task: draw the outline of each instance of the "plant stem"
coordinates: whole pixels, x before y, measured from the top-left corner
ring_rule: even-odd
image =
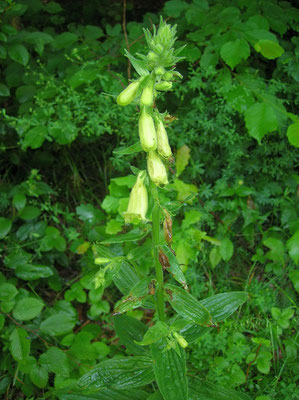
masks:
[[[160,243],[160,210],[159,205],[157,199],[157,190],[152,183],[152,191],[155,203],[153,208],[152,215],[152,240],[154,251],[154,261],[157,283],[156,293],[157,295],[157,307],[158,317],[160,321],[164,321],[165,317],[164,306],[164,294],[163,269],[159,261],[158,252],[159,252],[158,247]]]

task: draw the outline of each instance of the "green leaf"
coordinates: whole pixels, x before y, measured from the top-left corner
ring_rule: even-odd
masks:
[[[245,60],[249,57],[250,53],[250,48],[247,41],[244,39],[235,39],[237,40],[227,42],[221,47],[220,54],[222,58],[232,69],[243,60]]]
[[[22,143],[25,150],[29,147],[33,149],[37,149],[37,148],[41,147],[48,133],[47,128],[46,126],[42,125],[33,128],[26,132]]]
[[[13,312],[13,316],[14,318],[19,320],[24,321],[30,320],[36,317],[40,313],[44,306],[43,302],[37,299],[33,298],[25,298],[20,300],[19,300],[14,308]]]
[[[299,259],[299,230],[297,230],[288,241],[287,240],[286,246],[289,252],[289,254],[292,259],[295,263],[297,265],[298,265]]]
[[[69,32],[64,32],[64,33],[57,35],[52,43],[52,45],[55,49],[59,50],[70,47],[71,46],[78,40],[78,36],[76,34]]]
[[[12,221],[6,218],[0,217],[0,239],[2,239],[10,232],[12,224]]]
[[[285,250],[284,245],[282,241],[276,238],[269,237],[263,240],[263,244],[269,248],[270,248],[270,251],[266,253],[266,256],[273,261],[278,263],[282,265],[284,265],[284,258]]]
[[[18,290],[17,289],[13,284],[7,283],[4,283],[0,284],[0,301],[6,302],[11,300],[18,294]]]
[[[248,300],[248,296],[246,292],[238,291],[234,291],[236,292],[231,292],[221,293],[207,298],[200,301],[200,302],[210,313],[212,317],[213,322],[219,322],[227,318],[236,311],[238,307],[242,305],[244,302]]]
[[[250,136],[254,137],[260,145],[262,139],[267,133],[275,131],[277,128],[278,123],[276,115],[274,111],[270,105],[266,103],[256,103],[248,109],[245,113],[245,118],[246,126],[248,130]]]
[[[222,387],[213,383],[208,382],[198,378],[194,378],[190,381],[189,388],[189,395],[188,400],[248,400],[253,400],[249,396],[243,393]]]
[[[26,196],[22,193],[18,193],[14,195],[13,200],[13,204],[17,210],[20,210],[24,208],[26,204]]]
[[[120,261],[119,263],[117,272],[113,274],[113,281],[116,286],[120,291],[122,294],[127,295],[132,287],[140,280],[137,275],[133,268],[128,262],[124,261]]]
[[[123,313],[134,308],[141,307],[146,300],[150,297],[149,290],[149,285],[151,281],[151,277],[145,277],[138,281],[130,290],[127,296],[122,299],[120,303],[118,303],[115,309],[114,313]]]
[[[107,360],[102,362],[81,377],[78,382],[78,386],[87,389],[99,389],[107,387],[112,388],[114,387],[118,389],[133,388],[146,385],[152,382],[155,378],[153,370],[153,364],[151,358],[143,356],[132,356],[132,357],[112,359]]]
[[[67,315],[64,313],[59,313],[50,317],[49,317],[41,323],[40,328],[41,332],[42,332],[51,336],[57,336],[64,335],[72,331],[76,323],[72,316]]]
[[[221,260],[221,255],[218,248],[214,247],[210,252],[209,255],[209,259],[211,263],[212,267],[213,268],[214,268],[218,265]]]
[[[5,97],[6,97],[10,95],[10,91],[8,87],[5,84],[1,83],[0,84],[0,96]]]
[[[256,51],[261,53],[265,58],[270,59],[274,59],[279,57],[284,53],[284,49],[277,43],[271,40],[264,39],[266,40],[259,40],[254,46],[254,47]]]
[[[79,392],[72,389],[72,393],[58,394],[59,400],[147,400],[148,396],[148,392],[136,389],[127,389],[123,390],[113,389],[103,389],[98,393],[92,393],[88,394],[84,391]]]
[[[178,346],[179,355],[174,349],[166,350],[165,352],[166,341],[165,339],[151,345],[151,350],[156,380],[158,384],[159,389],[163,396],[164,400],[177,400],[188,399],[188,384],[186,374],[186,363],[185,350]]]
[[[188,164],[190,157],[190,150],[188,146],[187,145],[183,145],[182,147],[177,150],[176,157],[176,176],[178,177],[184,170]]]
[[[124,51],[126,56],[127,57],[128,57],[130,61],[137,73],[141,76],[148,75],[149,73],[149,72],[146,67],[147,66],[145,62],[137,59],[134,57],[125,49]]]
[[[70,373],[70,367],[67,354],[63,351],[57,347],[53,346],[40,356],[40,361],[42,366],[43,366],[49,371],[64,377],[68,377]]]
[[[25,46],[24,46],[20,44],[13,44],[8,47],[8,54],[11,59],[16,62],[24,66],[26,66],[29,60],[29,55],[28,51]]]
[[[128,352],[134,355],[143,355],[147,350],[135,343],[141,341],[148,328],[140,321],[135,318],[125,315],[119,315],[114,317],[114,324],[116,333],[119,337],[120,343],[126,346]]]
[[[271,364],[270,360],[272,359],[272,355],[269,351],[265,350],[261,350],[258,355],[257,362],[257,367],[258,371],[264,374],[268,374],[270,371]]]
[[[194,297],[182,288],[173,285],[167,284],[165,287],[168,300],[175,311],[185,319],[189,320],[199,325],[207,325],[211,323],[211,316],[208,310]]]
[[[179,17],[181,13],[188,9],[189,5],[185,1],[179,0],[169,0],[171,1],[167,1],[164,6],[164,12],[170,17]]]
[[[142,341],[136,343],[142,346],[144,346],[152,344],[157,342],[161,339],[167,337],[169,333],[169,328],[167,324],[162,321],[157,321],[156,323],[147,330],[142,340]]]
[[[187,285],[186,280],[184,274],[181,269],[180,265],[176,257],[172,252],[167,245],[162,245],[158,247],[162,250],[162,252],[167,258],[169,262],[170,268],[167,269],[177,282],[181,284],[185,289],[187,289]]]
[[[76,207],[76,212],[80,219],[85,222],[99,222],[103,220],[104,216],[102,212],[96,208],[91,204],[80,204],[82,205]]]
[[[113,150],[113,153],[119,155],[129,155],[137,153],[142,151],[142,147],[141,146],[140,141],[128,147],[121,148],[118,150]]]
[[[13,358],[17,361],[24,361],[28,356],[30,351],[30,347],[31,343],[29,338],[28,337],[28,333],[25,329],[18,327],[12,331],[12,332],[10,336],[10,350]]]
[[[289,273],[290,280],[292,281],[292,282],[296,291],[299,293],[299,271],[294,270]]]
[[[31,368],[30,373],[29,375],[31,380],[34,384],[36,386],[41,389],[46,387],[47,386],[48,378],[48,374],[47,370],[43,367],[36,364]]]
[[[234,250],[234,246],[231,240],[227,238],[226,238],[222,240],[219,248],[219,252],[223,260],[227,262],[228,261],[230,260],[233,255]]]
[[[100,27],[92,25],[86,25],[84,28],[84,36],[89,40],[93,40],[98,39],[104,36],[104,32],[103,31]]]
[[[16,276],[21,279],[30,281],[31,280],[35,280],[41,278],[47,278],[53,275],[54,274],[53,270],[49,267],[44,265],[36,264],[19,264],[21,265],[17,265],[15,272]]]
[[[105,240],[100,242],[102,244],[108,244],[121,243],[133,241],[137,241],[143,238],[147,235],[149,231],[146,229],[141,230],[139,229],[134,229],[128,233],[116,236]]]
[[[95,79],[99,77],[99,71],[98,67],[92,66],[88,67],[84,66],[72,75],[68,80],[70,87],[74,89],[78,87],[83,84],[88,84],[92,83]]]
[[[52,1],[50,1],[50,2],[44,5],[44,10],[51,14],[55,14],[60,12],[64,10],[63,9],[59,3]]]
[[[19,215],[21,219],[26,220],[31,220],[36,218],[41,214],[41,210],[39,208],[32,206],[28,205],[23,208]]]
[[[287,130],[287,136],[290,143],[292,145],[296,147],[299,147],[299,122],[297,122],[295,123],[290,125]]]

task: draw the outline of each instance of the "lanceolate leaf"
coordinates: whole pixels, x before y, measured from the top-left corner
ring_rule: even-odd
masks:
[[[205,307],[210,313],[212,317],[213,322],[218,322],[223,320],[229,317],[232,313],[236,311],[239,306],[243,304],[247,299],[248,301],[248,296],[246,292],[237,291],[233,292],[221,293],[214,296],[209,297],[198,302]]]
[[[141,356],[134,356],[125,358],[111,359],[102,362],[95,367],[80,378],[78,382],[78,386],[87,389],[116,388],[118,389],[140,387],[150,383],[156,378],[154,376],[152,358]]]
[[[260,143],[262,139],[267,133],[275,131],[278,123],[276,115],[274,111],[270,105],[266,103],[256,103],[248,109],[245,113],[245,119],[247,130],[248,128],[249,135],[253,137]]]
[[[122,313],[135,308],[139,307],[150,297],[149,290],[149,286],[151,281],[151,277],[146,277],[138,281],[132,288],[126,297],[122,299],[121,303],[115,308],[115,312],[118,313]]]
[[[243,393],[228,389],[200,379],[195,378],[190,381],[189,388],[189,395],[188,400],[247,400],[251,400],[250,397]]]
[[[132,241],[136,241],[141,239],[147,235],[148,234],[148,230],[144,229],[144,230],[137,229],[133,229],[131,232],[113,237],[109,239],[107,239],[101,242],[101,244],[105,244],[122,243]]]
[[[173,285],[168,284],[165,286],[168,299],[174,310],[185,319],[189,320],[199,325],[209,325],[212,321],[211,316],[209,312],[206,307],[202,304],[193,296],[183,289]]]
[[[118,150],[114,150],[113,153],[119,155],[128,155],[143,151],[141,146],[140,141],[128,147],[122,148],[121,148]]]
[[[129,353],[136,355],[142,355],[146,352],[145,348],[135,343],[135,341],[140,342],[147,330],[147,327],[140,321],[135,318],[125,315],[119,315],[114,317],[114,323],[116,332],[119,337],[120,342],[125,345]]]
[[[100,392],[96,393],[87,394],[83,391],[74,392],[70,393],[58,394],[59,400],[147,400],[149,393],[138,389],[128,389],[124,390],[112,389],[102,389]]]
[[[179,282],[186,290],[187,286],[186,280],[184,274],[181,269],[180,265],[176,257],[167,245],[163,245],[159,247],[168,259],[170,267],[169,267],[168,271],[173,275],[174,279],[178,282]]]
[[[180,354],[179,356],[174,349],[172,349],[165,351],[166,340],[165,339],[151,345],[151,349],[155,374],[159,389],[163,396],[164,400],[179,400],[188,399],[188,384],[186,374],[186,367],[185,350],[178,346]]]

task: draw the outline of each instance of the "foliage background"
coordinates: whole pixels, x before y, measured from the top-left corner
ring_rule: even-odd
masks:
[[[200,374],[213,382],[236,388],[260,399],[296,399],[295,383],[299,373],[296,363],[297,340],[295,312],[298,287],[299,236],[298,203],[298,116],[298,31],[299,13],[294,2],[262,1],[208,1],[204,0],[155,2],[126,1],[126,22],[123,15],[124,3],[120,1],[54,2],[32,0],[0,2],[1,117],[0,122],[1,179],[0,208],[0,246],[3,263],[0,276],[1,330],[0,393],[7,399],[49,397],[52,392],[76,383],[79,377],[98,361],[126,351],[116,339],[110,310],[120,297],[119,286],[111,285],[105,289],[95,289],[91,281],[96,272],[91,245],[128,231],[121,214],[126,208],[130,189],[135,179],[130,168],[131,162],[143,169],[144,159],[137,154],[122,155],[122,148],[137,142],[136,105],[121,109],[115,102],[116,96],[133,75],[122,50],[127,47],[132,54],[143,51],[145,47],[142,29],[158,23],[160,13],[172,24],[178,23],[178,44],[187,44],[179,70],[184,76],[182,83],[175,83],[173,91],[160,99],[160,106],[177,118],[168,128],[171,144],[176,154],[175,169],[170,170],[171,184],[162,193],[165,204],[176,199],[184,204],[175,218],[174,243],[177,256],[187,274],[192,294],[199,298],[230,290],[248,290],[251,299],[236,316],[190,346],[188,354],[191,374]],[[128,254],[136,244],[128,243],[109,246],[118,254]],[[146,257],[139,255],[143,273],[147,273],[152,266]],[[152,316],[139,309],[130,315],[145,321]],[[150,252],[150,245],[145,241],[141,250]],[[189,194],[195,195],[192,201],[185,201]]]

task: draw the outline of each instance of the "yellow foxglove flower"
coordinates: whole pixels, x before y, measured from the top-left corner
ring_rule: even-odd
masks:
[[[125,106],[131,103],[135,98],[139,87],[141,82],[140,80],[133,82],[119,94],[117,98],[117,103],[121,106]]]
[[[142,109],[141,115],[139,119],[139,134],[141,145],[144,151],[147,152],[151,150],[155,150],[157,147],[157,141],[156,130],[155,128],[153,119],[151,115],[147,113],[145,108]]]
[[[163,123],[162,120],[159,119],[157,123],[157,131],[156,129],[157,137],[157,150],[160,156],[165,157],[163,158],[168,158],[172,156],[172,152],[170,147],[169,144],[167,133]]]
[[[138,175],[137,180],[131,191],[128,206],[127,211],[123,213],[124,218],[126,223],[132,223],[137,224],[141,221],[146,221],[146,214],[148,207],[148,197],[147,190],[144,184],[144,182],[146,175],[145,171],[141,171]]]
[[[168,182],[167,176],[167,172],[164,164],[162,160],[159,156],[155,151],[150,151],[148,156],[147,165],[149,175],[151,180],[157,185],[163,184],[167,184]]]
[[[151,77],[142,92],[142,94],[140,100],[140,105],[143,106],[147,106],[151,107],[153,103],[154,99],[154,81]]]
[[[188,345],[188,343],[183,336],[176,332],[174,332],[173,335],[179,344],[182,348],[186,348]]]

